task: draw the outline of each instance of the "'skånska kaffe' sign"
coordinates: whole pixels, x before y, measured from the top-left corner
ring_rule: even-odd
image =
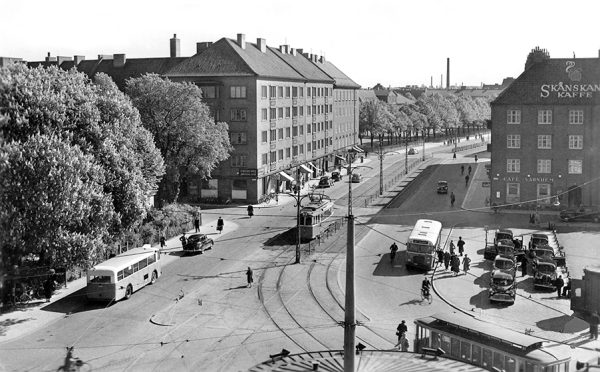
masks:
[[[576,67],[575,61],[565,61],[565,71],[571,82],[566,82],[560,81],[556,83],[542,84],[540,87],[540,97],[543,98],[553,97],[560,98],[592,98],[594,93],[600,92],[600,83],[581,83],[583,71],[580,67]]]

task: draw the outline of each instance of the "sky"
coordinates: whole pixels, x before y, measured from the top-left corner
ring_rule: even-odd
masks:
[[[126,53],[127,58],[164,57],[169,56],[169,40],[175,33],[181,42],[181,57],[195,54],[196,42],[216,41],[223,37],[235,39],[238,33],[246,34],[246,41],[255,42],[257,38],[265,38],[268,46],[277,47],[283,44],[325,57],[365,89],[379,83],[384,86],[429,85],[439,86],[442,79],[446,84],[446,59],[451,58],[450,85],[477,86],[502,82],[505,77],[517,77],[522,72],[527,55],[536,46],[547,49],[553,58],[586,57],[599,58],[600,43],[599,0],[502,0],[410,0],[341,0],[220,0],[216,1],[186,0],[105,0],[98,2],[76,0],[0,0],[2,15],[0,25],[0,57],[19,57],[29,61],[42,61],[49,51],[52,56],[84,55],[88,59],[96,59],[98,54]]]

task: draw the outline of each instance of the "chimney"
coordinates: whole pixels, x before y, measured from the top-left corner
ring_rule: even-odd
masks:
[[[238,34],[237,35],[237,42],[240,47],[240,48],[245,49],[245,34],[240,34],[242,33]]]
[[[198,42],[197,45],[197,54],[198,54],[209,48],[212,44],[212,42]]]
[[[443,89],[443,74],[441,74],[440,77],[440,84],[439,88],[442,89]]]
[[[74,63],[74,65],[77,66],[81,61],[85,60],[85,56],[80,55],[76,55],[73,57]]]
[[[170,57],[172,58],[176,57],[180,57],[180,41],[177,37],[175,33],[173,37],[173,38],[170,39]]]
[[[98,60],[108,59],[107,60],[113,59],[113,55],[107,54],[99,54],[98,56]]]
[[[447,89],[450,89],[450,58],[447,58],[447,68],[446,85]]]
[[[430,88],[433,88],[433,76],[431,76],[430,81]]]
[[[266,51],[266,39],[262,38],[257,38],[257,43],[256,41],[257,47],[261,52],[265,53]]]
[[[124,54],[114,54],[113,65],[113,67],[124,67],[126,60],[126,55]]]
[[[56,57],[57,61],[57,64],[60,66],[63,62],[67,61],[71,61],[72,59],[71,57],[63,56],[58,56]]]
[[[48,51],[47,56],[45,59],[46,62],[54,62],[56,61],[56,57],[51,57],[51,53],[49,52]]]
[[[292,48],[290,48],[290,54],[294,56],[296,56],[296,49]]]
[[[304,52],[302,48],[298,48],[296,49],[297,53],[297,54],[302,55],[304,54]]]
[[[320,56],[319,61],[321,63],[325,63],[325,58],[324,56]]]
[[[280,45],[279,48],[278,48],[281,53],[284,53],[284,45]]]

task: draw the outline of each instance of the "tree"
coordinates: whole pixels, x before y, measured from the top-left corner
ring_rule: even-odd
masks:
[[[232,149],[228,135],[228,125],[222,122],[216,123],[211,115],[208,107],[203,103],[201,90],[194,84],[185,82],[179,83],[164,79],[155,74],[148,74],[141,77],[129,79],[126,85],[126,91],[140,113],[144,127],[154,134],[155,142],[165,160],[166,168],[166,176],[161,183],[159,193],[161,200],[169,202],[176,201],[180,190],[180,180],[187,176],[196,175],[204,178],[209,177],[220,161],[227,160]]]
[[[367,133],[371,139],[371,147],[373,147],[373,140],[375,135],[379,135],[385,132],[385,128],[389,121],[389,112],[387,112],[383,104],[378,100],[369,100],[360,103],[359,120],[359,132],[361,133],[361,137]]]

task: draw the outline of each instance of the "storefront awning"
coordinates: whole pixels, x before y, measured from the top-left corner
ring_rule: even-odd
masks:
[[[352,150],[357,152],[360,153],[364,153],[364,152],[361,148],[356,145],[353,145],[352,148]]]
[[[339,155],[334,156],[341,161],[345,161],[347,160],[343,157]]]
[[[293,177],[292,177],[286,173],[282,171],[278,173],[285,178],[290,181],[295,181]]]
[[[301,171],[303,171],[307,173],[312,173],[312,170],[308,167],[303,164],[301,164],[300,167]]]
[[[320,169],[315,166],[312,162],[308,162],[309,165],[315,169],[315,170],[320,171]]]

